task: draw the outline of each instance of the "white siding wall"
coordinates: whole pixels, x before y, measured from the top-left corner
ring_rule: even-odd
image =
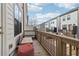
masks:
[[[5,40],[4,44],[6,41],[5,48],[2,49],[5,49],[4,54],[4,55],[8,55],[15,49],[15,45],[14,34],[14,11],[13,4],[5,4],[6,7],[5,12],[6,12],[5,15],[6,13],[5,17],[6,15],[5,24],[6,27],[4,28],[6,32],[5,35],[6,35],[4,40]],[[9,49],[9,46],[12,45],[12,48]]]
[[[40,26],[40,31],[46,31],[45,27],[45,23],[42,23]]]
[[[74,12],[61,16],[61,28],[62,30],[62,25],[68,24],[66,25],[73,24],[77,25],[77,11],[74,11]],[[67,20],[67,16],[70,15],[70,20]],[[63,16],[65,19],[65,21],[63,21]]]
[[[33,30],[33,26],[27,25],[26,28],[26,30]]]
[[[53,19],[52,21],[51,19],[50,26],[51,28],[56,27],[57,27],[57,19]]]
[[[49,28],[49,23],[45,23],[45,28]]]
[[[18,35],[16,36],[18,37],[14,37],[14,4],[10,3],[12,4],[7,3],[7,5],[5,2],[3,5],[2,3],[2,7],[3,11],[2,9],[3,13],[2,11],[3,14],[1,14],[1,10],[0,11],[0,28],[1,26],[1,16],[3,16],[2,19],[3,17],[2,21],[3,19],[2,25],[3,23],[3,40],[2,38],[3,42],[3,50],[2,48],[3,52],[2,50],[4,56],[7,56],[13,52],[16,47],[16,42],[20,35],[21,37],[22,33],[21,33]],[[22,14],[20,20],[21,18],[22,26],[22,31],[23,33],[23,12],[22,7],[23,5],[22,4],[18,4],[18,8],[19,6]],[[1,44],[1,33],[0,36],[0,56],[1,54],[1,47],[2,49]],[[0,9],[1,9],[1,5],[0,4]],[[9,46],[13,45],[12,46],[12,47]],[[1,31],[1,30],[0,29],[0,31]],[[10,47],[10,48],[9,49],[9,47]]]
[[[28,25],[26,26],[25,35],[29,35],[30,37],[30,35],[34,36],[35,34],[34,29],[33,31],[33,26]],[[30,31],[29,32],[29,30],[30,30]]]
[[[37,29],[40,30],[40,25],[39,26],[38,24]]]
[[[57,30],[60,30],[61,28],[61,21],[60,17],[57,17]]]
[[[77,15],[78,18],[77,23],[78,24],[77,31],[77,37],[79,40],[79,10],[78,8]]]

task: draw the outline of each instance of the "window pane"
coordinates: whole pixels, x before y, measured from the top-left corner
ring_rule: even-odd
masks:
[[[70,15],[68,15],[67,18],[67,20],[70,20]]]
[[[65,18],[63,18],[63,21],[65,21]]]
[[[21,33],[21,24],[22,26],[21,21],[21,15],[22,17],[21,12],[18,5],[15,4],[15,12],[14,25],[14,36],[15,36]]]
[[[18,12],[19,14],[18,10],[18,7],[19,6],[15,5],[15,17],[18,21]]]

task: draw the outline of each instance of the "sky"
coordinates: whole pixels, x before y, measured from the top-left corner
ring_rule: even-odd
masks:
[[[37,25],[47,21],[57,16],[69,11],[69,10],[73,9],[77,7],[79,7],[79,4],[77,3],[29,3],[28,5],[28,9],[29,23],[31,24],[36,23],[34,24],[38,24]]]

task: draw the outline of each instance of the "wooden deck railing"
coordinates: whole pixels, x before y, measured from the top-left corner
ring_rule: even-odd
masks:
[[[53,33],[45,32],[36,31],[36,35],[37,39],[41,44],[47,51],[50,55],[59,56],[67,56],[65,55],[69,56],[74,55],[78,56],[79,54],[79,39],[77,39],[69,37],[62,35],[64,36],[60,35],[57,35]]]

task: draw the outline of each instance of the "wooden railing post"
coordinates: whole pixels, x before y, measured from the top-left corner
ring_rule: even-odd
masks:
[[[39,40],[41,43],[41,32],[39,32]]]
[[[43,37],[43,33],[40,33],[40,42],[42,45]]]
[[[35,29],[35,39],[37,39],[37,31]]]
[[[61,38],[58,38],[56,41],[56,55],[59,56],[65,56],[66,54],[66,43],[63,42]]]
[[[78,56],[78,47],[76,47],[76,56]]]
[[[71,57],[72,53],[72,47],[73,46],[69,45],[69,54]]]
[[[61,48],[62,52],[61,50],[62,56],[66,56],[66,43],[62,42]]]
[[[62,56],[61,51],[62,53],[61,49],[62,51],[61,44],[61,39],[57,38],[56,41],[56,56]]]
[[[39,34],[37,30],[36,33],[36,39],[39,40]]]

